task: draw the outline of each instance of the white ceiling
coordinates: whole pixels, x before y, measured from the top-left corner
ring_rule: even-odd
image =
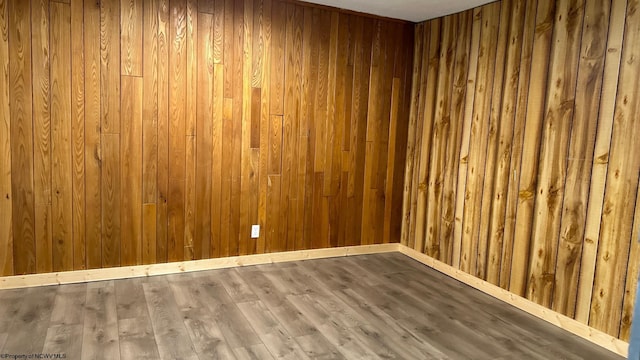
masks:
[[[462,11],[495,1],[496,0],[304,0],[308,2],[324,5],[386,17],[406,20],[414,22],[418,22]]]

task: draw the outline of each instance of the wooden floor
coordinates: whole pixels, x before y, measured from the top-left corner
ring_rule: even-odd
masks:
[[[370,358],[443,359],[621,359],[616,355],[531,316],[432,270],[399,253],[390,253],[267,265],[144,278],[36,288],[0,291],[0,354],[65,353],[67,359],[250,359],[291,358],[353,359]]]

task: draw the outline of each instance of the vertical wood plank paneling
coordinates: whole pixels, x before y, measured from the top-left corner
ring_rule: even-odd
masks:
[[[407,174],[412,165],[412,178],[405,181],[403,242],[510,291],[621,339],[628,339],[636,284],[639,248],[634,241],[638,231],[638,186],[640,174],[640,160],[634,154],[640,150],[634,141],[640,129],[633,114],[637,112],[638,101],[631,95],[639,90],[637,57],[639,22],[636,1],[614,0],[504,1],[472,9],[475,16],[470,36],[469,58],[457,57],[464,53],[463,40],[456,43],[456,64],[452,69],[446,58],[428,56],[430,48],[446,49],[452,36],[463,36],[464,31],[448,29],[447,23],[463,21],[460,13],[416,25],[414,82],[409,127],[417,133],[408,135]],[[448,201],[446,193],[438,196],[440,174],[443,170],[447,180],[456,182],[451,259],[446,254],[441,235],[438,251],[432,248],[431,231],[443,234],[447,226]],[[460,100],[456,85],[458,76],[457,60],[468,68],[464,100]],[[441,102],[458,103],[451,109],[446,140],[441,137],[443,112],[437,107]],[[452,173],[448,173],[448,160],[442,165],[442,151],[453,150],[460,161]],[[435,38],[430,34],[436,21],[443,23],[441,34]],[[436,85],[430,85],[429,76],[437,76]],[[417,115],[415,127],[410,121]]]
[[[14,256],[13,250],[12,227],[12,200],[13,196],[12,189],[12,171],[11,167],[12,163],[11,136],[11,117],[9,97],[10,90],[9,63],[9,0],[0,0],[0,161],[0,275],[4,276],[14,274],[13,262]]]
[[[500,3],[493,3],[482,8],[482,26],[476,78],[476,85],[470,134],[470,143],[467,172],[467,179],[465,193],[466,202],[464,206],[460,269],[471,274],[478,274],[477,265],[484,266],[484,260],[479,260],[487,250],[481,248],[482,243],[478,239],[481,211],[482,190],[485,172],[486,156],[486,151],[489,134],[489,121],[491,113],[491,101],[494,79],[494,70],[496,63],[497,39],[500,21]]]
[[[212,207],[211,197],[212,171],[213,167],[212,160],[214,135],[213,130],[214,102],[214,82],[213,43],[214,29],[213,16],[208,14],[200,14],[198,20],[198,29],[197,33],[198,39],[198,56],[197,61],[199,65],[197,77],[198,81],[197,102],[196,149],[196,212],[194,255],[196,259],[208,258],[210,250],[212,223],[211,211]]]
[[[435,98],[430,97],[428,94],[434,94],[437,83],[437,76],[439,68],[440,40],[441,18],[430,21],[428,56],[426,56],[427,68],[423,69],[425,78],[424,83],[424,102],[422,113],[422,118],[421,149],[419,158],[418,177],[418,185],[415,234],[415,249],[423,252],[425,244],[426,219],[427,203],[427,190],[429,163],[433,125],[434,106]]]
[[[72,175],[71,110],[71,55],[70,8],[67,4],[52,3],[50,8],[51,30],[51,145],[52,177],[52,209],[53,271],[67,271],[73,269],[73,190]]]
[[[499,111],[500,120],[497,131],[497,151],[493,159],[495,163],[495,180],[493,184],[493,195],[491,199],[485,198],[491,205],[491,210],[489,223],[486,229],[488,238],[488,252],[486,280],[494,284],[499,285],[502,256],[505,246],[505,218],[507,203],[507,193],[510,176],[510,165],[512,152],[513,134],[518,96],[519,75],[523,42],[523,35],[526,5],[525,0],[514,1],[511,13],[507,18],[509,23],[504,75],[504,86],[501,105],[494,111]]]
[[[640,134],[640,125],[636,114],[640,111],[640,102],[635,95],[640,87],[640,64],[634,60],[639,56],[640,46],[640,15],[637,2],[629,2],[628,4],[619,81],[615,109],[605,195],[602,215],[598,253],[589,325],[615,336],[619,335],[624,287],[619,286],[625,281],[629,253],[636,193],[638,189],[638,177],[640,173],[640,157],[634,156],[640,152],[640,143],[636,140]]]
[[[213,70],[213,79],[214,83],[212,104],[213,108],[212,121],[213,119],[212,132],[213,139],[212,146],[212,181],[211,208],[211,237],[209,257],[219,257],[221,249],[221,228],[223,171],[225,171],[223,167],[223,122],[224,92],[223,69],[223,64],[215,63]],[[214,63],[215,61],[215,42],[214,44]],[[214,17],[214,27],[217,27]],[[214,37],[217,32],[214,28]]]
[[[169,59],[168,94],[169,104],[168,116],[169,161],[168,165],[169,175],[169,183],[167,204],[167,222],[168,226],[167,245],[169,261],[180,261],[184,259],[185,221],[186,153],[187,148],[186,141],[186,95],[187,31],[186,0],[171,0],[169,4],[169,28],[168,49]]]
[[[229,40],[234,44],[232,54],[232,60],[234,64],[232,72],[229,74],[232,80],[232,133],[231,152],[232,156],[231,177],[231,194],[230,198],[231,210],[231,216],[229,224],[229,230],[231,234],[229,244],[229,253],[232,255],[239,255],[240,238],[242,233],[240,227],[240,222],[242,170],[242,137],[243,115],[243,72],[244,66],[243,62],[244,46],[243,32],[244,28],[244,3],[236,0],[233,4],[233,22],[228,24],[232,29],[232,36]]]
[[[144,30],[143,13],[143,0],[120,0],[120,6],[121,62],[120,66],[122,75],[139,76],[143,76],[143,34]]]
[[[454,234],[456,203],[456,195],[458,180],[458,170],[460,163],[459,154],[463,133],[465,103],[467,96],[467,81],[469,74],[470,48],[472,35],[471,30],[473,15],[473,11],[467,11],[457,16],[457,26],[460,30],[455,51],[455,57],[452,99],[450,103],[451,111],[449,123],[450,129],[448,136],[444,166],[442,212],[440,238],[440,258],[449,264],[453,264]],[[409,160],[409,154],[407,154],[407,163]]]
[[[52,211],[51,207],[52,199],[51,193],[52,187],[51,160],[51,117],[50,90],[51,86],[50,59],[50,6],[49,1],[42,0],[33,4],[31,14],[31,21],[32,35],[31,39],[32,57],[32,67],[31,71],[34,84],[33,105],[34,177],[35,213],[36,268],[38,272],[52,271],[53,248],[52,233]]]
[[[143,108],[143,138],[142,142],[143,160],[143,197],[142,201],[146,204],[155,203],[157,199],[157,183],[158,169],[157,165],[158,149],[158,82],[159,78],[158,73],[158,30],[159,24],[158,19],[159,5],[158,0],[147,0],[144,2],[143,25],[143,41],[144,55],[142,60],[143,68],[143,97],[145,104]]]
[[[195,232],[196,196],[195,188],[196,186],[196,144],[195,133],[196,129],[197,69],[197,49],[196,45],[197,41],[197,0],[187,0],[186,7],[186,54],[187,58],[186,67],[186,86],[185,99],[186,103],[185,122],[185,129],[187,137],[186,142],[187,149],[186,153],[185,212],[185,224],[184,237],[185,249],[184,260],[190,260],[194,259],[194,255],[195,241],[200,242],[201,239],[195,239],[194,232]]]
[[[72,193],[73,201],[73,270],[86,269],[86,246],[85,242],[86,224],[85,220],[86,214],[86,207],[85,158],[85,79],[83,30],[84,20],[84,8],[82,0],[72,0],[70,6],[71,27],[70,31],[71,43],[71,105],[72,137],[73,189]]]
[[[503,82],[505,71],[505,62],[509,28],[509,21],[512,11],[512,2],[506,1],[501,2],[500,19],[500,24],[498,30],[496,57],[494,68],[494,75],[490,109],[487,145],[482,192],[478,237],[478,250],[476,270],[477,276],[483,279],[487,279],[487,271],[491,247],[489,241],[490,237],[489,232],[490,215],[493,204],[494,190],[496,156],[499,142],[498,133],[499,126],[502,122],[500,109],[503,102]]]
[[[169,111],[169,52],[172,45],[170,38],[170,23],[169,0],[158,0],[158,110],[158,122],[157,126],[158,140],[157,169],[157,206],[156,210],[157,220],[156,233],[157,231],[156,248],[156,256],[158,262],[166,262],[168,258],[168,206],[169,184]]]
[[[428,255],[437,258],[441,258],[440,237],[440,221],[442,206],[442,193],[444,165],[444,158],[447,146],[447,139],[450,129],[450,119],[453,73],[456,45],[456,34],[452,31],[456,25],[454,17],[445,17],[442,23],[442,34],[440,39],[441,45],[439,57],[440,68],[437,80],[438,87],[436,93],[434,123],[433,121],[432,146],[429,168],[427,199],[428,206],[426,216],[425,250]]]
[[[607,31],[609,23],[610,9],[610,2],[590,2],[585,4],[581,53],[576,88],[575,110],[567,159],[567,171],[561,225],[556,268],[556,278],[553,295],[553,309],[573,318],[575,311],[579,270],[583,242],[591,173],[597,125],[597,121],[590,121],[591,116],[599,111],[599,94],[602,88],[603,73],[607,42]]]
[[[525,295],[530,253],[530,244],[536,192],[539,151],[546,95],[548,70],[555,11],[555,1],[539,0],[538,5],[531,72],[530,79],[545,79],[530,82],[526,111],[526,121],[519,182],[518,199],[515,233],[515,239],[513,249],[513,259],[519,259],[512,262],[509,290],[519,295]]]
[[[2,209],[3,219],[12,223],[2,235],[0,246],[11,246],[10,257],[2,260],[3,273],[47,272],[56,269],[95,268],[310,248],[398,241],[400,235],[403,176],[404,172],[413,36],[413,25],[280,0],[208,0],[31,1],[11,3],[0,2],[3,14],[1,51],[6,49],[7,71],[2,89],[6,90],[7,131],[0,139],[6,143],[2,158],[13,158],[2,164],[2,190],[10,206]],[[263,225],[262,236],[253,240],[248,233],[252,224]]]
[[[120,134],[120,77],[121,73],[120,30],[120,2],[116,1],[100,1],[100,39],[101,61],[101,131],[105,134]]]
[[[134,265],[142,263],[142,240],[143,236],[142,229],[142,161],[143,125],[143,79],[139,77],[122,76],[122,98],[121,102],[122,130],[120,149],[121,168],[120,172],[121,196],[121,204],[120,219],[122,233],[121,238],[121,265]]]
[[[479,7],[473,10],[471,30],[472,34],[470,48],[470,60],[467,78],[467,86],[463,117],[459,163],[458,177],[456,187],[456,201],[454,231],[453,236],[452,265],[457,268],[460,268],[462,251],[463,221],[465,205],[465,194],[468,170],[469,155],[471,128],[473,113],[473,104],[475,100],[475,90],[477,86],[476,81],[478,62],[478,54],[480,46],[480,39],[482,14]]]
[[[260,81],[260,118],[259,171],[259,182],[258,221],[259,225],[264,229],[266,225],[267,209],[267,197],[269,157],[269,126],[271,117],[270,112],[270,87],[271,55],[271,36],[272,2],[269,0],[257,1],[261,5],[254,8],[254,30],[259,38],[258,42],[260,51],[254,57],[261,56],[260,64],[262,68],[261,70],[254,68],[254,77],[259,70],[261,77],[258,81],[255,77],[252,82]],[[267,240],[266,232],[262,231],[257,241],[256,248],[256,253],[264,253]]]
[[[544,127],[541,146],[538,181],[536,194],[537,198],[535,207],[532,234],[532,254],[527,287],[527,297],[547,307],[551,306],[554,282],[548,274],[554,274],[558,247],[562,201],[564,194],[569,136],[574,110],[574,103],[582,29],[584,3],[580,1],[561,1],[556,4],[556,20],[554,27],[553,43],[550,62],[548,98],[545,110]]]
[[[417,146],[419,149],[419,144],[417,136],[418,116],[418,112],[420,93],[421,88],[419,83],[421,78],[422,67],[421,67],[424,34],[425,23],[418,23],[414,29],[414,54],[411,84],[411,95],[407,142],[406,159],[407,159],[404,176],[403,201],[401,241],[403,245],[409,246],[413,240],[410,235],[411,217],[413,213],[411,210],[411,205],[416,189],[416,185],[413,179],[414,178],[415,168],[413,159],[417,158],[415,155]]]
[[[86,224],[85,239],[87,269],[102,267],[102,220],[101,214],[102,206],[101,187],[102,174],[101,119],[101,67],[100,44],[100,28],[95,25],[100,23],[100,8],[94,1],[84,0],[84,56],[85,78],[84,96],[85,119],[85,142],[84,146],[85,166],[85,180],[87,185],[86,190],[86,211],[85,220]]]
[[[33,137],[32,104],[31,48],[30,13],[31,3],[22,1],[14,0],[8,2],[10,14],[8,27],[9,61],[9,100],[11,132],[11,141],[12,217],[14,268],[14,274],[21,274],[32,273],[36,271],[35,215],[34,182],[33,171],[34,165],[33,154],[34,148]]]
[[[522,49],[520,64],[520,75],[518,81],[518,95],[515,113],[515,122],[513,132],[513,142],[511,148],[511,156],[507,194],[507,203],[505,213],[505,224],[500,275],[500,286],[505,289],[509,288],[511,277],[511,271],[514,252],[515,233],[517,209],[519,196],[519,185],[520,181],[522,156],[524,142],[529,86],[533,56],[533,46],[535,37],[537,1],[527,1],[525,14]]]
[[[601,217],[604,206],[605,185],[608,168],[615,107],[621,60],[623,37],[625,26],[625,19],[627,8],[627,0],[612,0],[607,47],[600,104],[599,119],[596,132],[596,140],[593,158],[593,167],[591,171],[591,177],[583,246],[578,285],[578,294],[575,318],[583,323],[588,324],[590,313],[598,247],[600,236]]]
[[[102,221],[102,267],[112,267],[120,265],[121,257],[121,227],[120,204],[121,200],[120,153],[120,139],[118,134],[105,134],[103,133],[101,137],[102,157],[101,187]]]
[[[637,191],[635,207],[636,210],[632,229],[631,240],[630,238],[631,247],[626,275],[624,296],[623,303],[619,338],[625,341],[629,342],[630,340],[632,321],[639,321],[633,318],[637,289],[640,266],[640,210],[640,191]],[[638,185],[640,186],[640,181]]]
[[[158,60],[159,52],[158,41],[159,19],[159,0],[145,0],[143,7],[143,95],[142,140],[142,201],[143,205],[142,222],[142,264],[156,263],[157,249],[157,225],[156,221],[158,204],[158,157],[159,153],[158,140],[158,124],[159,104],[158,99],[159,91]]]
[[[239,254],[244,255],[255,252],[256,240],[251,237],[250,229],[254,211],[251,205],[253,194],[251,189],[255,179],[252,169],[252,157],[251,140],[252,118],[251,114],[253,97],[252,86],[252,70],[253,56],[252,47],[253,41],[252,37],[253,31],[253,0],[245,2],[242,14],[237,15],[242,17],[242,66],[241,80],[242,98],[241,132],[240,136],[241,148],[240,191],[241,191],[239,213],[239,239],[238,248]]]

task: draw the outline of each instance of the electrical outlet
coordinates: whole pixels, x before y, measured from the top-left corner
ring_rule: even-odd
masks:
[[[251,232],[251,238],[259,238],[260,230],[260,225],[252,225]]]

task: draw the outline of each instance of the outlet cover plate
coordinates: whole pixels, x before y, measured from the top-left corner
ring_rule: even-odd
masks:
[[[251,230],[251,238],[259,238],[260,232],[260,225],[252,225]]]

